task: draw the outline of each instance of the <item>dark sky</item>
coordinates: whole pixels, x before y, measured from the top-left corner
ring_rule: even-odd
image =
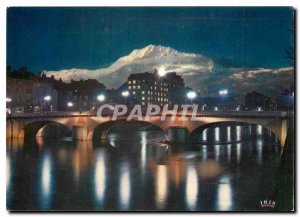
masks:
[[[293,9],[289,8],[202,8],[166,8],[9,8],[7,12],[7,63],[15,69],[25,65],[30,71],[53,70],[76,68],[94,69],[108,66],[122,56],[129,54],[133,49],[145,47],[150,44],[168,46],[180,51],[196,53],[211,57],[241,67],[288,67],[285,51],[292,40]]]

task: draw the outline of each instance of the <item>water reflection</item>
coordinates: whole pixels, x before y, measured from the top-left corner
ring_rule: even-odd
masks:
[[[166,202],[168,194],[168,183],[167,166],[165,165],[157,165],[156,180],[155,185],[156,183],[156,192],[155,190],[156,195],[155,199],[156,205],[158,209],[162,209],[166,206]]]
[[[221,128],[217,127],[215,129],[215,141],[218,142],[220,141],[220,129]]]
[[[77,141],[75,150],[73,152],[72,160],[72,164],[74,172],[74,180],[78,183],[81,176],[81,172],[90,165],[87,165],[90,163],[93,150],[93,147],[86,141]]]
[[[205,129],[202,133],[202,141],[207,141],[207,133],[208,129]]]
[[[215,152],[214,150],[215,154],[215,157],[216,161],[219,161],[220,153],[220,145],[216,145],[214,146]]]
[[[257,125],[257,129],[256,127],[257,131],[257,135],[262,135],[262,126],[261,125]]]
[[[263,147],[263,143],[261,139],[258,139],[256,143],[257,157],[257,161],[258,165],[262,165],[263,157],[262,158]]]
[[[223,211],[227,211],[231,210],[232,206],[232,196],[233,198],[231,186],[228,177],[222,177],[220,180],[220,182],[218,188],[218,196],[217,198],[218,210]]]
[[[7,155],[6,160],[6,188],[9,193],[11,181],[11,169],[12,169],[11,165],[11,161],[9,157]]]
[[[249,126],[237,126],[233,124],[213,126],[196,135],[199,142],[198,144],[182,144],[178,146],[163,144],[158,141],[165,140],[165,134],[160,131],[139,131],[113,132],[108,135],[109,141],[114,147],[101,144],[91,144],[87,142],[73,142],[69,140],[55,141],[47,141],[14,145],[8,144],[6,180],[8,200],[7,198],[8,207],[12,209],[44,209],[69,210],[73,208],[80,210],[176,210],[224,211],[236,209],[241,210],[254,210],[258,208],[254,205],[261,199],[261,192],[268,194],[274,192],[274,185],[269,185],[275,172],[280,153],[280,145],[275,142],[274,135],[262,130],[262,136],[257,136],[260,127],[253,126],[252,134],[249,134]],[[249,189],[249,175],[253,177],[262,177],[259,181],[253,182]],[[234,192],[243,192],[243,194],[234,194]],[[246,196],[251,194],[251,198],[243,198]]]
[[[206,145],[202,145],[202,150],[203,160],[206,161],[207,159],[207,154],[208,156],[207,151],[207,146]]]
[[[103,149],[101,149],[97,152],[96,156],[95,165],[96,163],[95,170],[94,182],[95,188],[95,192],[97,204],[100,207],[104,206],[103,205],[105,193],[106,185],[106,171],[105,158],[105,154]]]
[[[237,143],[236,146],[236,154],[237,164],[239,164],[241,160],[241,143]]]
[[[10,159],[7,155],[6,158],[6,197],[7,203],[10,203],[12,198],[12,182],[13,180],[12,181],[13,170],[12,172],[13,166],[11,165],[12,161],[11,163],[11,157]]]
[[[130,172],[130,168],[127,162],[122,162],[120,168],[120,176],[119,195],[119,199],[120,197],[119,205],[120,209],[125,210],[127,210],[128,209],[130,205],[131,191],[131,187]]]
[[[229,125],[227,128],[227,141],[230,142],[231,140],[231,128]]]
[[[108,139],[109,144],[114,147],[116,147],[116,143],[115,142],[117,139],[117,134],[109,134]]]
[[[231,160],[231,146],[233,145],[229,144],[227,146],[227,158],[229,164]]]
[[[187,170],[186,187],[186,191],[185,195],[186,197],[186,201],[189,210],[195,210],[197,205],[198,189],[198,178],[197,171],[194,165],[189,164]]]
[[[236,126],[236,141],[240,141],[241,139],[241,126]]]
[[[146,158],[147,154],[146,152],[147,144],[147,140],[146,135],[148,134],[144,131],[142,132],[141,133],[141,146],[142,144],[141,151],[141,162],[142,172],[146,171],[145,170],[146,162]],[[145,173],[141,174],[144,175],[144,174]]]
[[[41,210],[42,209],[49,209],[51,206],[52,199],[54,187],[53,184],[52,163],[52,158],[49,152],[45,152],[42,157],[41,161],[40,174],[40,196],[39,201]]]

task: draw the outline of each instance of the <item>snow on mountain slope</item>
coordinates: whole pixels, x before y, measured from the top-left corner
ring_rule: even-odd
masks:
[[[216,95],[220,88],[228,88],[233,94],[244,96],[248,91],[258,90],[262,90],[261,86],[265,87],[263,93],[272,96],[276,96],[283,88],[290,87],[294,79],[294,71],[293,67],[285,68],[234,68],[223,65],[209,58],[198,54],[181,52],[169,47],[150,45],[143,48],[134,50],[128,55],[120,58],[110,66],[106,68],[102,68],[94,70],[82,69],[69,69],[57,71],[46,71],[46,75],[54,75],[55,78],[62,78],[63,81],[69,82],[71,79],[76,80],[92,78],[96,79],[105,84],[107,88],[117,88],[127,81],[128,76],[133,73],[151,72],[163,66],[167,72],[175,71],[177,74],[182,76],[186,85],[201,91],[202,96]]]
[[[208,73],[212,71],[213,67],[213,61],[207,57],[201,55],[190,53],[183,53],[169,47],[150,45],[140,49],[135,49],[127,56],[121,57],[109,67],[94,70],[82,69],[76,69],[78,68],[56,71],[44,71],[48,75],[53,75],[57,78],[62,78],[62,80],[67,82],[72,79],[75,80],[91,78],[97,79],[110,88],[116,88],[124,83],[129,75],[133,73],[139,73],[147,71],[152,71],[162,66],[164,66],[167,71],[174,71],[183,76],[192,73]]]

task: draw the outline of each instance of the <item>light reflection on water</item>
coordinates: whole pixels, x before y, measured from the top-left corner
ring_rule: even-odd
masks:
[[[227,141],[230,142],[231,140],[231,128],[229,125],[227,128]]]
[[[54,192],[54,186],[52,174],[52,158],[49,152],[45,152],[42,156],[41,160],[40,177],[40,189],[39,193],[40,193],[39,199],[40,207],[43,209],[48,209],[51,207],[52,197]]]
[[[205,141],[207,140],[207,133],[208,129],[205,129],[202,133],[202,140]]]
[[[130,172],[130,168],[127,162],[122,162],[120,168],[120,178],[119,193],[119,197],[120,201],[119,206],[120,204],[120,209],[125,210],[127,210],[128,209],[130,205],[131,191]]]
[[[200,142],[193,146],[161,144],[157,142],[165,138],[165,133],[158,131],[144,131],[132,133],[113,132],[109,136],[110,147],[84,142],[73,143],[68,140],[57,142],[52,142],[40,140],[36,149],[34,145],[9,145],[6,159],[7,169],[6,185],[8,198],[8,207],[15,209],[57,209],[102,210],[198,210],[211,211],[215,210],[226,211],[237,208],[241,210],[253,210],[257,209],[256,202],[262,198],[262,192],[272,196],[275,187],[270,184],[270,176],[276,169],[280,147],[269,132],[257,127],[253,135],[249,133],[250,126],[217,126],[204,131],[198,135]],[[249,198],[244,198],[234,192],[242,192],[246,195],[251,193],[253,202],[249,206]],[[263,177],[258,181],[249,183],[249,177]],[[27,178],[28,174],[32,175],[32,179]],[[264,187],[263,192],[260,186],[268,186],[268,188]],[[22,195],[22,197],[14,197],[14,195]],[[20,174],[14,178],[13,174]]]
[[[11,161],[9,157],[7,155],[6,160],[6,189],[7,189],[9,190],[11,182],[11,171],[12,173],[11,166]]]
[[[189,164],[187,169],[186,186],[186,200],[189,210],[195,210],[197,206],[198,188],[198,176],[197,171],[194,164]]]
[[[227,177],[223,176],[225,177],[221,177],[220,182],[218,188],[218,200],[217,204],[218,206],[218,210],[223,211],[227,211],[231,210],[232,202],[232,192],[231,185]]]
[[[220,141],[220,129],[221,128],[217,127],[215,129],[215,141],[218,142]]]
[[[95,165],[96,163],[95,170],[94,183],[95,187],[95,191],[96,199],[97,203],[96,204],[100,207],[102,207],[104,201],[106,185],[106,174],[105,155],[103,149],[100,149],[97,153],[96,151],[96,156]]]
[[[241,140],[241,126],[236,126],[236,140],[239,141]]]
[[[155,181],[156,187],[156,198],[155,196],[156,205],[160,210],[165,208],[163,207],[165,207],[168,194],[168,175],[167,166],[165,165],[157,165],[156,182]]]

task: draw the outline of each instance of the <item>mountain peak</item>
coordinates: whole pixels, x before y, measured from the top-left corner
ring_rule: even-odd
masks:
[[[184,53],[181,53],[174,49],[169,47],[165,47],[160,45],[155,45],[151,44],[141,49],[136,49],[132,51],[129,55],[130,57],[135,59],[142,58],[156,57],[169,56],[177,56],[181,54],[184,55]]]

